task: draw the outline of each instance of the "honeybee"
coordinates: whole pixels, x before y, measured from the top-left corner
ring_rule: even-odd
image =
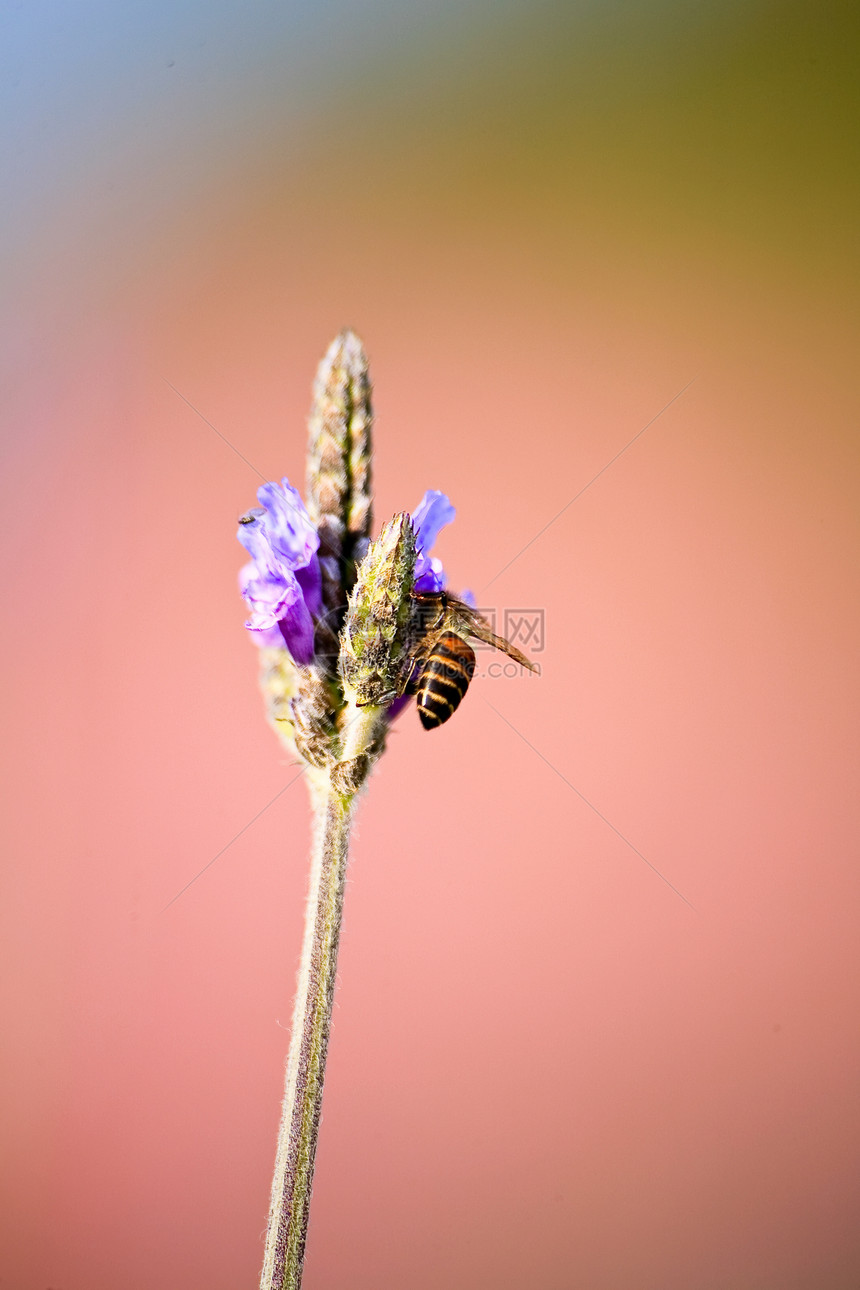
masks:
[[[428,593],[415,593],[413,600],[415,631],[410,679],[406,688],[408,693],[415,693],[420,720],[426,730],[436,728],[448,720],[462,701],[473,675],[476,661],[475,654],[466,638],[471,637],[494,647],[525,668],[537,672],[536,666],[511,643],[493,633],[485,619],[467,604],[444,591]]]

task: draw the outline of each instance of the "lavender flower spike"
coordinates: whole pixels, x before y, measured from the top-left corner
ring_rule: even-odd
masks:
[[[246,625],[259,646],[285,646],[297,664],[308,664],[314,656],[314,619],[321,614],[321,576],[318,556],[319,536],[296,489],[284,478],[281,484],[265,483],[256,494],[261,505],[250,510],[240,519],[237,537],[253,559],[240,570],[240,590],[252,613]]]
[[[533,666],[512,644],[495,635],[466,592],[461,600],[449,593],[443,564],[431,554],[441,529],[456,517],[450,499],[439,490],[428,490],[413,513],[397,513],[371,541],[371,384],[365,350],[355,333],[345,328],[332,343],[317,370],[309,426],[307,507],[286,478],[258,489],[258,505],[240,518],[238,538],[250,557],[239,578],[250,616],[246,625],[260,648],[261,682],[269,720],[284,746],[302,763],[314,813],[311,876],[260,1285],[262,1290],[300,1290],[337,972],[337,960],[351,828],[358,799],[381,753],[394,716],[404,705],[415,701],[425,730],[441,725],[453,714],[468,686],[475,657],[467,639],[486,642],[527,668]]]

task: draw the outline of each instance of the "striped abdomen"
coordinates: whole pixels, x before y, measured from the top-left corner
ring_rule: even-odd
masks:
[[[475,654],[466,641],[453,632],[445,632],[437,641],[423,667],[417,683],[417,705],[420,718],[425,729],[431,729],[442,724],[452,716],[467,690],[475,668]]]

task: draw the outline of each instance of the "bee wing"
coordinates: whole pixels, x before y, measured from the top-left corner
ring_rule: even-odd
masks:
[[[521,651],[505,639],[495,635],[481,619],[471,622],[469,629],[469,634],[478,639],[504,653],[513,660],[522,666],[534,672],[538,670],[536,665],[529,660]]]
[[[522,666],[534,672],[539,669],[518,649],[504,638],[498,636],[490,630],[489,625],[483,617],[464,602],[449,597],[449,608],[455,612],[460,622],[460,626],[464,633],[478,639],[502,652]]]

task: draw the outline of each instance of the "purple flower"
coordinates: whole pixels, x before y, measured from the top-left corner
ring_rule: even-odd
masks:
[[[240,571],[240,590],[250,609],[250,617],[246,625],[259,646],[286,646],[294,660],[301,664],[310,663],[314,653],[314,618],[319,616],[322,608],[320,567],[318,558],[319,536],[296,489],[284,478],[281,484],[266,483],[256,492],[260,507],[252,508],[240,521],[237,537],[252,558]]]
[[[430,557],[429,553],[436,540],[440,530],[454,519],[456,511],[445,494],[437,490],[428,490],[412,515],[412,522],[415,534],[417,553],[414,587],[416,591],[435,592],[445,589],[445,576],[441,562],[436,558]]]
[[[455,518],[456,511],[445,494],[437,490],[428,490],[412,515],[412,522],[416,537],[417,556],[415,568],[414,590],[421,592],[433,592],[446,590],[446,577],[440,560],[429,555],[440,530]],[[460,598],[472,608],[476,608],[475,596],[470,589],[462,590]]]
[[[286,646],[296,663],[308,664],[314,655],[314,619],[322,615],[321,576],[318,556],[319,536],[296,489],[284,478],[280,484],[266,483],[256,492],[260,505],[248,511],[240,521],[237,537],[252,558],[240,571],[240,590],[251,612],[246,626],[259,646]],[[414,584],[415,591],[431,592],[444,590],[446,578],[441,562],[429,554],[442,528],[453,520],[456,513],[447,496],[438,490],[428,490],[412,515],[417,551]]]

